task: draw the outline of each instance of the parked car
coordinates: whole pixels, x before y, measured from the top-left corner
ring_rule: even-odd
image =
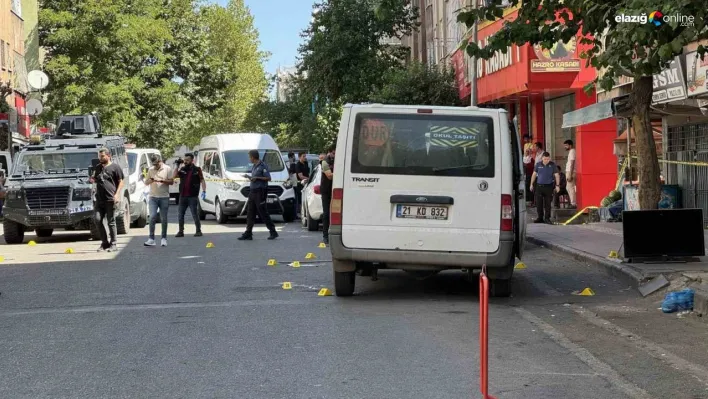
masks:
[[[350,296],[354,293],[356,272],[383,268],[404,270],[416,274],[421,272],[432,273],[447,269],[461,269],[469,273],[486,265],[492,296],[509,296],[516,257],[521,258],[525,242],[526,218],[525,188],[520,140],[510,125],[507,110],[497,109],[367,104],[363,105],[346,105],[343,110],[336,148],[329,236],[333,261],[335,291],[338,296]]]
[[[308,180],[302,191],[301,218],[303,227],[307,227],[309,231],[318,231],[319,229],[322,218],[323,211],[322,202],[320,191],[321,171],[321,167],[318,160],[317,164],[311,168],[311,172]]]

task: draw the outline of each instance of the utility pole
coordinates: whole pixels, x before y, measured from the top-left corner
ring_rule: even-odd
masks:
[[[470,79],[471,85],[471,106],[477,106],[477,84],[478,68],[477,57],[472,57],[472,70]],[[477,44],[478,38],[478,23],[476,19],[472,28],[472,39],[473,43]],[[478,8],[478,0],[472,0],[473,4],[473,8]]]

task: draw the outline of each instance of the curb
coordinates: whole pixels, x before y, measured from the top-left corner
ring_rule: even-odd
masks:
[[[563,253],[572,257],[577,260],[593,264],[604,268],[606,272],[612,276],[626,281],[636,288],[649,278],[636,270],[624,264],[618,262],[614,262],[604,258],[582,251],[562,245],[549,242],[529,235],[527,241],[536,245],[546,247],[552,250]]]

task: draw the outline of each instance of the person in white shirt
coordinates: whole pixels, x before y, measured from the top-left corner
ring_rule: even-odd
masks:
[[[567,180],[567,184],[566,189],[568,193],[570,205],[573,209],[577,207],[576,196],[576,151],[574,148],[574,142],[571,140],[566,140],[564,143],[564,147],[568,153],[565,171],[566,176]]]
[[[148,175],[145,184],[150,186],[150,196],[149,205],[150,211],[149,238],[143,245],[151,247],[156,246],[155,237],[155,226],[157,221],[158,207],[162,226],[161,237],[161,246],[166,248],[167,244],[168,213],[170,196],[169,191],[169,186],[174,183],[172,169],[164,163],[158,155],[153,155],[151,158],[152,167],[148,170]]]
[[[536,142],[535,145],[536,152],[535,155],[535,161],[534,165],[540,162],[542,162],[544,153],[543,144],[540,142]]]

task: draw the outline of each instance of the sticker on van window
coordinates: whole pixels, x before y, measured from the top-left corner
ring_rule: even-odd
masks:
[[[453,147],[472,148],[478,146],[478,131],[473,128],[456,127],[436,126],[432,126],[429,133],[426,133],[426,139],[429,145],[441,147]]]
[[[374,119],[367,119],[362,124],[360,130],[360,136],[366,146],[373,147],[383,147],[390,138],[390,130],[386,124],[383,121]]]

